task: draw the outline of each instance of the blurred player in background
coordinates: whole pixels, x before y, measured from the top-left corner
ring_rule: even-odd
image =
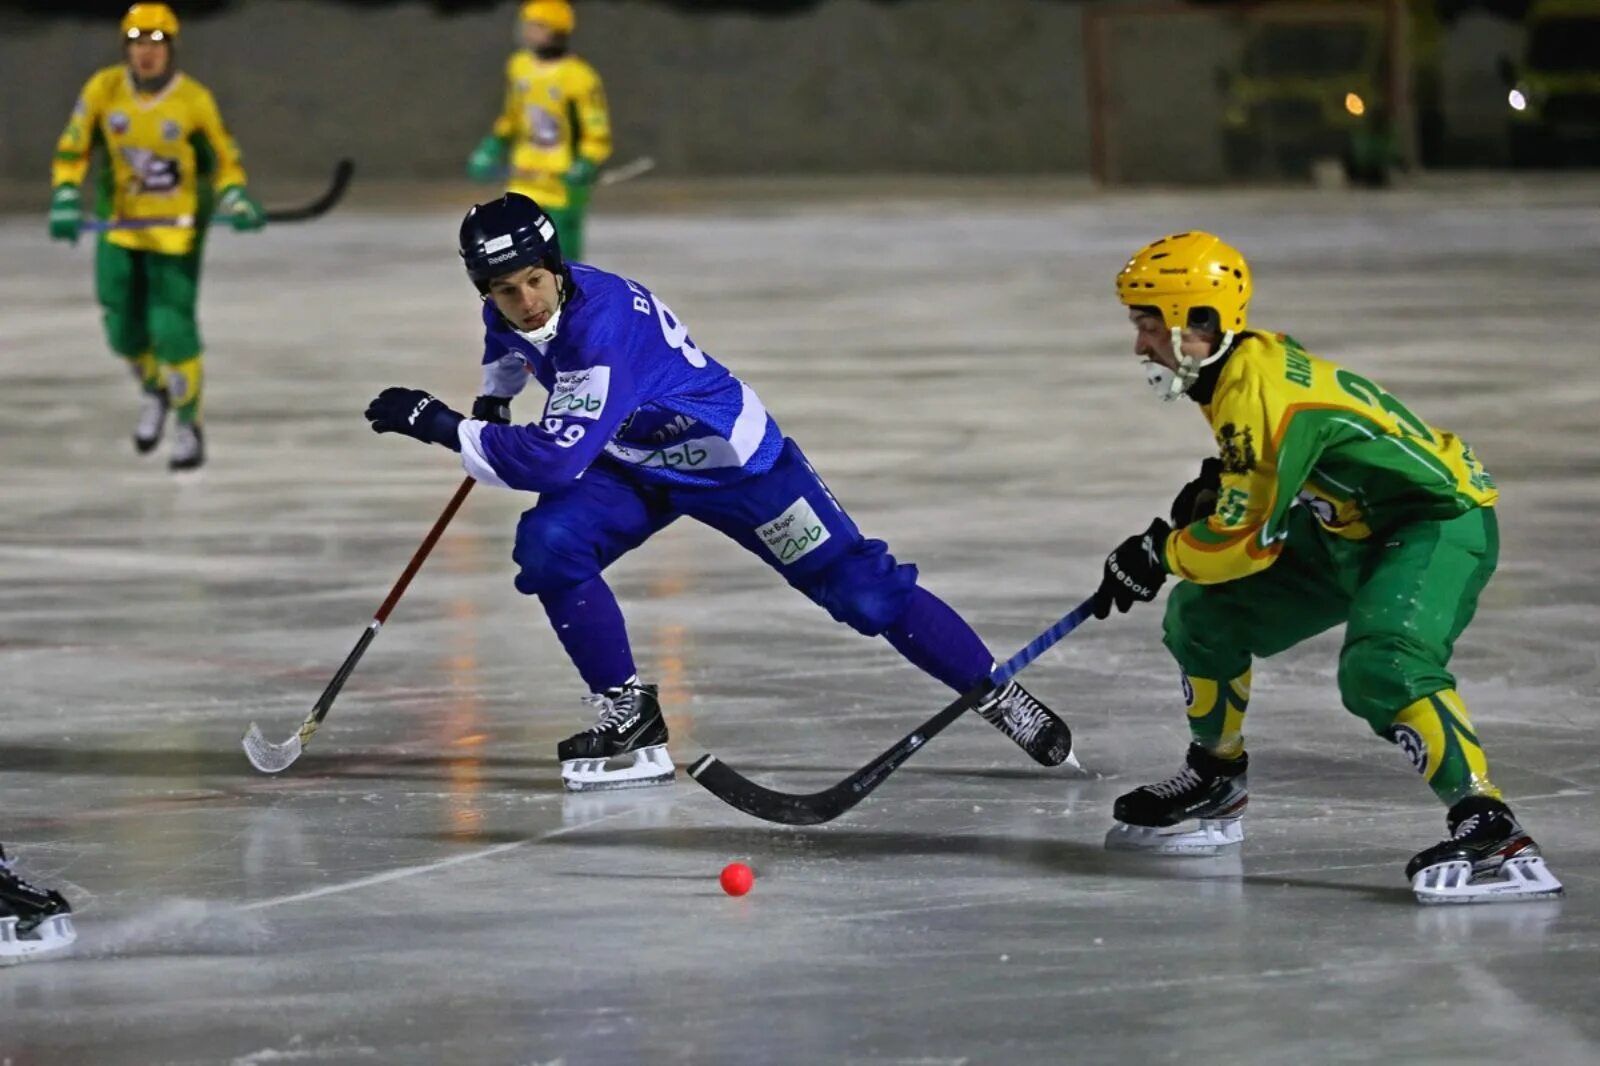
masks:
[[[466,418],[423,390],[386,388],[365,411],[376,433],[399,433],[458,451],[467,473],[487,484],[540,494],[518,524],[514,552],[517,590],[540,600],[558,638],[601,710],[595,725],[559,744],[563,780],[571,791],[666,784],[674,775],[656,686],[638,677],[621,610],[601,572],[683,515],[705,523],[753,554],[838,621],[868,636],[884,636],[909,662],[950,687],[964,691],[987,679],[994,661],[981,640],[956,612],[918,583],[918,567],[897,561],[881,540],[866,539],[752,390],[694,344],[688,330],[657,297],[635,281],[564,259],[554,224],[532,199],[512,193],[470,211],[460,229],[460,256],[482,299],[484,392]],[[1070,755],[1071,732],[1049,709],[1012,680],[976,710],[1044,766],[1060,765]],[[532,377],[549,394],[538,420],[511,425],[510,404]],[[748,633],[753,649],[773,644],[775,633]],[[630,755],[632,765],[608,768],[607,760]]]
[[[1169,574],[1181,579],[1165,609],[1165,643],[1182,669],[1192,742],[1182,771],[1117,798],[1108,845],[1176,852],[1206,851],[1242,840],[1247,764],[1243,734],[1254,657],[1270,657],[1337,625],[1346,625],[1337,681],[1345,707],[1401,750],[1447,808],[1449,839],[1414,856],[1405,872],[1423,903],[1552,896],[1562,890],[1488,775],[1485,756],[1447,663],[1499,560],[1495,484],[1463,439],[1426,423],[1370,379],[1307,353],[1292,337],[1247,328],[1252,279],[1245,258],[1213,235],[1193,232],[1167,236],[1140,250],[1117,276],[1117,290],[1135,330],[1134,350],[1161,400],[1187,397],[1199,405],[1220,450],[1173,502],[1171,522],[1158,518],[1110,554],[1094,602],[1098,617],[1153,599]]]
[[[507,188],[536,200],[555,223],[567,258],[584,258],[583,216],[598,169],[612,153],[611,129],[603,86],[594,68],[570,51],[569,40],[575,28],[575,15],[569,0],[530,0],[520,9],[520,28],[526,48],[516,51],[507,63],[504,105],[491,134],[483,139],[468,159],[468,173],[474,180],[488,182],[507,181]]]
[[[96,242],[96,286],[110,348],[128,362],[144,396],[133,441],[140,454],[159,445],[170,410],[177,422],[169,465],[174,471],[198,468],[206,459],[201,425],[203,370],[196,307],[206,229],[214,209],[238,231],[258,230],[266,221],[262,209],[248,192],[238,150],[208,89],[177,69],[178,18],[170,7],[160,3],[138,3],[129,8],[120,25],[125,63],[103,69],[88,79],[58,144],[53,165],[49,233],[55,239],[76,242],[83,221],[82,186],[92,159],[98,158],[94,213],[113,224]],[[151,219],[178,221],[171,225],[149,225]]]
[[[4,848],[0,846],[0,965],[43,958],[63,951],[77,939],[71,915],[72,910],[66,899],[57,891],[41,889],[24,880],[16,873],[7,859]]]

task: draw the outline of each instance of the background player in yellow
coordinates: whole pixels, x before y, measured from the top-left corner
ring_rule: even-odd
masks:
[[[468,174],[475,180],[488,182],[506,179],[508,190],[534,199],[556,224],[564,253],[570,259],[583,259],[583,216],[598,169],[612,154],[611,130],[604,91],[598,74],[589,64],[569,51],[569,39],[575,28],[575,16],[569,0],[531,0],[520,9],[521,29],[526,49],[515,52],[507,64],[504,104],[490,135],[483,139],[468,159]]]
[[[1182,669],[1192,743],[1180,773],[1117,798],[1108,846],[1203,854],[1242,840],[1247,763],[1242,734],[1254,658],[1271,656],[1341,623],[1346,626],[1337,679],[1344,706],[1402,751],[1448,809],[1449,839],[1417,854],[1405,872],[1421,902],[1448,902],[1553,895],[1562,890],[1496,788],[1448,662],[1499,557],[1494,483],[1462,438],[1428,424],[1372,380],[1306,352],[1292,337],[1247,328],[1252,279],[1245,258],[1213,235],[1196,232],[1167,236],[1139,251],[1117,276],[1117,290],[1136,331],[1134,350],[1163,401],[1185,396],[1200,405],[1220,451],[1174,501],[1171,525],[1160,517],[1109,554],[1094,603],[1098,617],[1153,599],[1169,574],[1182,580],[1166,606],[1165,642]]]
[[[177,70],[178,19],[169,6],[155,2],[131,6],[120,24],[125,63],[100,70],[89,79],[58,142],[53,167],[49,231],[52,238],[76,242],[83,219],[81,188],[92,160],[96,160],[95,214],[113,223],[96,242],[96,285],[110,348],[129,362],[145,396],[133,440],[140,453],[150,452],[159,443],[170,407],[177,423],[169,465],[173,470],[194,469],[205,461],[201,427],[202,345],[195,316],[205,229],[215,209],[238,230],[260,229],[265,213],[248,192],[239,154],[208,89]],[[180,219],[179,225],[150,225],[148,220]]]

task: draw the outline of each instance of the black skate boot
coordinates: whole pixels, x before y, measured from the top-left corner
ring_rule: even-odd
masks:
[[[176,426],[172,451],[169,461],[169,469],[176,472],[196,469],[205,463],[205,453],[203,433],[200,425],[180,423]]]
[[[592,791],[640,787],[671,783],[676,770],[666,749],[668,730],[661,712],[655,685],[641,685],[635,677],[624,684],[585,698],[587,702],[603,708],[594,726],[559,743],[558,748],[563,783],[569,791]],[[632,765],[607,770],[607,760],[632,754]]]
[[[1069,727],[1041,702],[1013,679],[975,708],[980,716],[1001,731],[1043,766],[1057,766],[1068,760],[1072,753],[1072,736]]]
[[[139,416],[133,435],[133,442],[138,454],[146,454],[155,449],[162,438],[170,406],[168,395],[165,389],[143,391]]]
[[[1419,902],[1427,904],[1440,903],[1514,901],[1558,897],[1563,891],[1562,885],[1548,870],[1538,847],[1503,801],[1475,794],[1456,803],[1446,815],[1450,838],[1420,852],[1407,864],[1406,875]]]
[[[1118,825],[1108,832],[1105,843],[1108,849],[1140,850],[1179,855],[1213,855],[1222,847],[1239,843],[1243,840],[1242,813],[1248,801],[1247,779],[1248,757],[1242,754],[1237,760],[1223,759],[1191,743],[1183,770],[1165,780],[1140,787],[1117,798],[1113,813]]]
[[[0,847],[0,965],[33,960],[66,949],[76,940],[76,932],[72,922],[70,905],[60,892],[43,890],[26,882],[15,874]]]

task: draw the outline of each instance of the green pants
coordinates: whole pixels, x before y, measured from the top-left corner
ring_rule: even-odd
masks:
[[[202,348],[196,317],[203,234],[199,234],[192,252],[179,256],[125,249],[102,238],[96,248],[96,286],[108,342],[113,351],[126,359],[136,359],[149,351],[161,365],[183,364],[201,354]]]
[[[544,209],[556,227],[564,259],[582,261],[584,249],[584,217],[588,191],[570,190],[569,195],[571,199],[568,206]]]
[[[1337,678],[1344,706],[1384,736],[1400,711],[1415,701],[1456,686],[1447,667],[1457,638],[1473,617],[1480,594],[1494,572],[1498,557],[1497,521],[1493,509],[1476,509],[1451,520],[1414,522],[1358,543],[1325,533],[1306,508],[1292,510],[1284,552],[1269,569],[1237,581],[1207,586],[1181,582],[1170,596],[1165,617],[1165,642],[1186,674],[1211,679],[1233,679],[1247,672],[1254,657],[1270,657],[1343,622],[1346,629]]]

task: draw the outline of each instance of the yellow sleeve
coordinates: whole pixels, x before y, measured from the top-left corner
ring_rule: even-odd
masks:
[[[492,127],[492,135],[500,140],[510,142],[520,139],[521,111],[518,104],[517,83],[517,56],[513,55],[507,62],[505,70],[505,87],[502,108]]]
[[[101,87],[103,78],[97,74],[85,83],[66,126],[58,139],[52,163],[51,174],[52,187],[67,183],[81,186],[87,174],[95,132],[103,107],[104,91]]]
[[[576,155],[598,165],[603,163],[611,156],[613,149],[611,128],[607,103],[602,83],[597,72],[586,63],[581,65],[573,86],[573,101],[577,126]]]
[[[225,127],[219,111],[210,92],[202,88],[195,97],[195,129],[208,143],[215,157],[215,172],[213,176],[213,187],[219,191],[238,185],[246,185],[247,177],[242,165],[241,154],[236,143]]]
[[[1171,533],[1165,547],[1165,567],[1176,576],[1201,584],[1215,584],[1235,580],[1268,568],[1282,551],[1285,519],[1311,464],[1294,455],[1286,466],[1280,449],[1293,409],[1279,418],[1259,374],[1248,374],[1214,400],[1211,420],[1223,467],[1216,511],[1208,518]]]

